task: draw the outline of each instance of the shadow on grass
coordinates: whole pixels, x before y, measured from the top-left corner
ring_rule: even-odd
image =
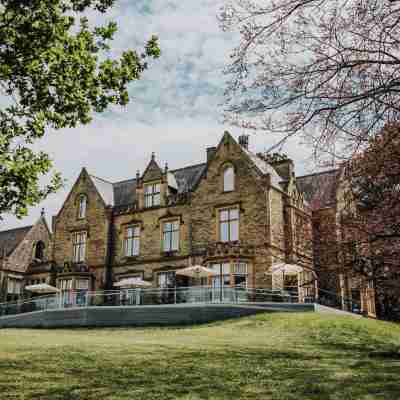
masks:
[[[142,353],[125,351],[114,354],[104,354],[58,349],[40,354],[35,352],[26,360],[11,361],[5,360],[0,361],[0,381],[1,399],[79,400],[132,399],[283,399],[291,400],[400,399],[400,366],[387,359],[378,361],[347,350],[332,351],[330,343],[328,353],[321,343],[310,349],[292,349],[285,351],[277,351],[270,349],[239,348],[211,349],[195,351],[161,348]]]

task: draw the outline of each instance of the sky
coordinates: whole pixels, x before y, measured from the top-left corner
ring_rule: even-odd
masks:
[[[50,132],[36,144],[37,149],[47,152],[54,161],[55,169],[60,172],[65,180],[64,188],[49,197],[38,206],[30,209],[28,216],[20,220],[7,214],[0,223],[0,230],[33,224],[39,217],[41,208],[45,208],[45,214],[50,226],[51,216],[57,214],[83,166],[89,173],[113,182],[135,177],[137,168],[143,172],[151,157],[151,153],[155,152],[157,161],[162,168],[167,161],[170,170],[205,161],[207,147],[217,145],[226,129],[236,138],[242,134],[250,134],[249,147],[251,151],[264,151],[278,140],[264,132],[252,133],[222,123],[224,80],[223,69],[229,58],[229,54],[237,43],[239,34],[232,32],[224,32],[220,29],[216,16],[223,2],[219,0],[180,1],[176,0],[118,0],[113,8],[105,15],[93,12],[88,15],[90,22],[96,25],[112,20],[117,22],[119,29],[111,45],[110,56],[118,56],[126,48],[141,49],[152,34],[158,35],[162,54],[143,75],[141,80],[129,85],[131,100],[126,107],[114,107],[101,114],[95,115],[90,124],[76,128]],[[282,150],[295,161],[296,175],[312,172],[312,165],[308,158],[309,150],[297,140],[293,140]]]

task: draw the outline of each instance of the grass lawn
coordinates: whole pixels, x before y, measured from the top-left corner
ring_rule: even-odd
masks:
[[[34,330],[0,329],[0,399],[40,399],[77,399],[130,399],[277,399],[310,400],[381,399],[400,400],[400,357],[396,352],[400,350],[400,325],[348,317],[327,316],[310,313],[298,314],[271,313],[226,322],[194,327],[175,328],[119,329]]]

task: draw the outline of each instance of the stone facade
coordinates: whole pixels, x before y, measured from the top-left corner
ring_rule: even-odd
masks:
[[[18,298],[23,292],[23,288],[29,284],[50,282],[52,278],[52,237],[43,214],[36,223],[32,226],[0,232],[0,246],[1,250],[0,261],[0,296],[1,302]]]
[[[83,169],[58,213],[53,219],[52,259],[55,273],[47,279],[63,290],[95,290],[112,289],[115,282],[125,277],[141,276],[155,287],[167,285],[187,285],[195,283],[176,274],[179,269],[200,264],[223,272],[225,286],[239,285],[254,288],[282,289],[287,284],[283,273],[274,271],[274,265],[281,263],[297,263],[304,269],[296,278],[296,288],[301,299],[314,295],[312,242],[302,235],[304,228],[311,229],[311,211],[297,183],[292,160],[251,153],[248,148],[246,137],[240,137],[239,143],[226,131],[218,146],[207,149],[206,163],[170,171],[167,166],[160,168],[153,154],[144,174],[137,173],[135,178],[114,183],[90,175]],[[228,191],[224,186],[224,176],[227,169],[233,170],[233,187]],[[220,281],[209,278],[201,283],[216,286]]]

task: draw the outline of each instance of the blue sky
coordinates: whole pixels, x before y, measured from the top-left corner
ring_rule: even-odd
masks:
[[[119,0],[114,8],[104,16],[93,12],[88,15],[92,24],[99,24],[112,19],[118,23],[119,31],[112,44],[111,55],[119,55],[126,47],[139,49],[152,34],[159,35],[162,55],[144,74],[141,80],[130,85],[131,102],[125,107],[114,107],[101,115],[96,115],[91,124],[72,130],[49,132],[36,147],[47,152],[54,158],[55,167],[66,180],[65,188],[56,194],[51,196],[39,206],[31,209],[28,217],[18,220],[11,216],[6,216],[0,227],[4,229],[31,224],[39,217],[41,207],[45,208],[48,220],[58,212],[68,192],[84,165],[91,174],[113,181],[134,177],[138,168],[142,172],[150,159],[151,152],[155,151],[157,160],[162,167],[167,161],[171,169],[205,161],[206,147],[217,144],[226,128],[236,137],[245,131],[222,124],[222,107],[224,84],[223,68],[238,38],[236,33],[220,31],[216,15],[222,4],[220,0],[179,1],[151,0],[134,1],[130,0]],[[295,160],[297,174],[311,171],[311,164],[305,162],[306,149],[297,142],[291,142],[284,151]],[[276,139],[261,132],[250,136],[250,150],[261,151],[271,146]]]

